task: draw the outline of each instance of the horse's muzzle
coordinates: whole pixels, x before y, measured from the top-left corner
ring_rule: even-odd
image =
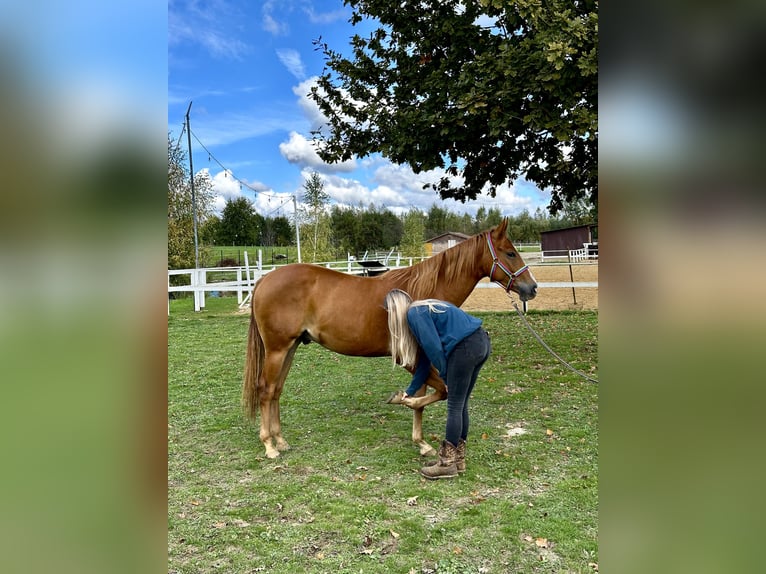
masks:
[[[535,298],[537,293],[537,283],[532,283],[530,284],[518,285],[518,292],[519,296],[522,301],[527,301]]]

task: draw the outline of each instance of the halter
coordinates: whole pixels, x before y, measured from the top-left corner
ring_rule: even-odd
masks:
[[[490,232],[486,232],[486,238],[488,247],[493,258],[493,264],[489,276],[490,279],[504,288],[507,293],[509,293],[516,278],[528,270],[528,265],[525,265],[515,272],[510,271],[499,259],[492,241]],[[509,278],[507,286],[501,282],[492,279],[492,276],[496,268],[500,268]]]

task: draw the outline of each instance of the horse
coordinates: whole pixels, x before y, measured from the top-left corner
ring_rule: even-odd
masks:
[[[479,281],[485,277],[500,284],[507,292],[514,291],[524,302],[535,297],[537,285],[528,267],[506,234],[508,220],[504,219],[499,225],[472,237],[413,266],[391,270],[373,277],[356,276],[311,264],[295,263],[278,268],[261,277],[253,288],[242,395],[242,405],[246,415],[255,421],[260,410],[260,438],[268,458],[275,458],[291,447],[282,435],[279,400],[297,348],[301,344],[317,343],[330,350],[344,355],[369,357],[390,356],[387,312],[382,306],[386,293],[396,288],[406,291],[414,300],[432,298],[448,301],[458,306],[464,302]],[[428,381],[407,406],[414,409],[412,440],[420,449],[420,455],[433,454],[434,450],[422,437],[422,412],[426,405],[447,398],[447,389],[433,366]],[[435,391],[426,395],[427,385]]]

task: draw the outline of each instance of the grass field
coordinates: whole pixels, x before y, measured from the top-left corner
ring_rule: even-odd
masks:
[[[240,408],[240,388],[249,315],[235,314],[235,298],[210,298],[206,311],[194,313],[188,300],[172,301],[168,327],[168,571],[174,573],[235,572],[306,573],[584,573],[597,571],[598,387],[565,369],[545,352],[512,313],[477,313],[492,337],[493,352],[481,374],[470,404],[472,423],[467,452],[467,472],[456,479],[428,482],[417,473],[423,461],[410,440],[412,418],[408,408],[384,403],[391,392],[406,386],[410,377],[401,369],[393,369],[389,359],[350,358],[334,354],[314,344],[299,348],[281,400],[283,432],[293,448],[274,461],[265,458],[257,426],[244,420]],[[581,370],[597,373],[597,312],[531,312],[528,318],[550,345]],[[425,409],[424,433],[434,446],[444,432],[445,406],[443,402]]]

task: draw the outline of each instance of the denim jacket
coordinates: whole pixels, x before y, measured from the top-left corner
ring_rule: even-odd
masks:
[[[457,344],[482,326],[481,320],[468,314],[451,303],[443,302],[436,306],[435,311],[431,311],[427,305],[412,306],[408,309],[407,318],[410,329],[418,342],[420,347],[416,369],[409,387],[406,391],[408,395],[412,395],[426,382],[432,363],[442,378],[446,380],[447,362],[449,356]]]

